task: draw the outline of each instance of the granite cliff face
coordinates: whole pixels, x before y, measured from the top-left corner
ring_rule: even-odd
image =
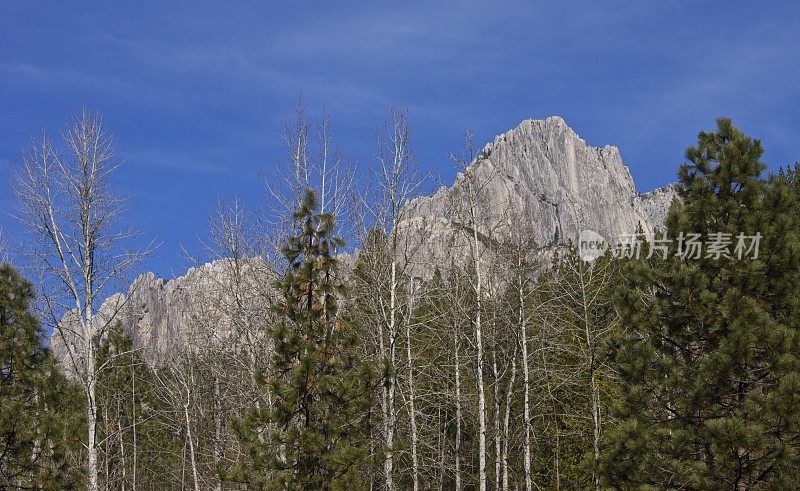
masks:
[[[541,247],[555,246],[576,239],[581,230],[590,229],[608,238],[623,234],[635,233],[639,226],[649,235],[662,223],[675,192],[670,186],[648,193],[638,194],[628,169],[622,161],[618,149],[612,146],[597,148],[589,146],[559,117],[551,117],[544,120],[528,120],[486,145],[469,167],[457,177],[452,187],[439,189],[435,194],[410,201],[405,208],[401,227],[403,239],[422,250],[412,268],[415,274],[426,277],[434,266],[465,255],[472,220],[469,216],[469,184],[477,204],[475,221],[480,235],[484,240],[504,241],[512,230],[521,228]]]
[[[469,189],[475,197],[475,222],[482,243],[501,242],[514,231],[522,230],[542,248],[562,245],[588,228],[608,238],[635,232],[640,226],[648,235],[663,224],[669,205],[677,193],[673,184],[645,193],[637,193],[629,171],[622,161],[618,149],[612,146],[597,148],[589,146],[558,116],[541,120],[528,120],[486,145],[450,188],[442,187],[434,195],[413,199],[403,208],[399,239],[415,249],[410,273],[427,278],[438,264],[443,266],[466,259],[473,220],[469,217]],[[138,277],[127,294],[111,296],[99,311],[101,320],[116,312],[116,318],[150,360],[167,355],[176,343],[189,342],[195,347],[210,346],[221,339],[240,336],[255,319],[269,314],[274,276],[268,266],[257,260],[237,265],[228,259],[190,269],[184,276],[166,282],[150,273]],[[66,352],[59,337],[55,336],[51,345],[62,360]],[[69,313],[62,323],[70,323]],[[240,312],[235,319],[229,312]]]

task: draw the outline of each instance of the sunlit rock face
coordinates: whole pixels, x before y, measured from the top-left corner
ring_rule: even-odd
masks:
[[[669,187],[643,194],[637,193],[628,168],[623,164],[618,148],[611,146],[597,148],[589,146],[558,116],[541,120],[528,120],[486,145],[467,169],[472,179],[460,172],[451,188],[441,187],[435,194],[410,201],[404,209],[402,236],[409,248],[419,248],[423,253],[417,255],[413,270],[420,276],[426,277],[435,265],[466,256],[470,231],[470,194],[474,195],[475,221],[482,242],[502,242],[520,230],[540,247],[556,246],[576,239],[581,230],[591,229],[606,237],[635,233],[639,227],[648,235],[661,224],[675,190]]]

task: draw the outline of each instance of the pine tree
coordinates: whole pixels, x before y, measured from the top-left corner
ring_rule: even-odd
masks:
[[[629,260],[617,294],[619,312],[628,335],[615,348],[616,367],[622,380],[618,414],[622,421],[610,438],[604,454],[606,477],[615,484],[691,489],[748,489],[752,487],[785,488],[797,482],[800,417],[800,373],[798,329],[800,325],[800,265],[796,200],[784,180],[760,178],[766,166],[760,161],[763,151],[760,141],[747,137],[727,119],[718,119],[716,132],[700,132],[698,144],[686,151],[687,162],[680,167],[680,202],[672,204],[666,226],[671,243],[666,260],[658,250],[650,259]],[[683,245],[676,239],[691,233],[730,239],[730,257],[716,257],[706,248],[699,257],[678,253]],[[757,259],[752,252],[739,258],[735,251],[740,233],[749,236],[761,235]]]
[[[315,193],[308,189],[302,204],[293,216],[298,233],[290,239],[282,251],[290,267],[278,285],[284,299],[276,309],[282,319],[271,331],[274,349],[271,375],[266,382],[271,385],[273,407],[253,414],[245,424],[242,433],[249,446],[253,463],[248,473],[250,481],[259,486],[277,489],[360,489],[366,481],[361,468],[369,463],[369,436],[366,430],[366,418],[369,408],[373,376],[370,364],[361,359],[354,330],[339,313],[339,305],[346,293],[338,277],[338,261],[335,255],[344,242],[335,235],[335,220],[331,214],[319,213]],[[272,428],[272,441],[257,437],[264,428]]]
[[[60,375],[43,343],[43,333],[39,323],[31,308],[34,295],[32,286],[7,264],[0,264],[0,489],[13,488],[27,488],[56,489],[74,486],[80,475],[78,458],[70,453],[70,447],[77,448],[80,444],[74,439],[82,428],[80,404],[76,397],[77,389]]]

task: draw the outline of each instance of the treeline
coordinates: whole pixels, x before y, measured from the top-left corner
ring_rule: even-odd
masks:
[[[113,156],[97,119],[85,114],[65,134],[73,154],[51,165],[52,144],[45,140],[28,157],[16,187],[40,240],[36,255],[50,279],[41,285],[42,316],[33,315],[33,288],[6,264],[0,277],[0,488],[183,489],[583,489],[587,488],[786,489],[800,484],[800,290],[800,178],[797,167],[766,177],[761,144],[721,118],[714,132],[702,132],[678,171],[680,200],[673,203],[665,227],[666,237],[723,234],[734,246],[737,235],[761,236],[756,255],[686,255],[677,240],[667,243],[665,255],[644,240],[640,254],[584,261],[573,246],[543,250],[532,242],[524,220],[511,218],[512,228],[497,234],[486,220],[486,183],[471,171],[471,144],[457,160],[466,183],[458,208],[464,235],[449,263],[430,264],[421,274],[419,245],[403,234],[403,205],[416,189],[407,117],[398,110],[378,129],[371,174],[375,187],[358,196],[325,117],[315,128],[302,111],[285,128],[288,161],[283,181],[273,180],[269,190],[281,206],[265,233],[236,201],[213,214],[207,255],[218,260],[186,316],[188,332],[158,357],[135,346],[113,314],[96,312],[103,286],[141,254],[118,255],[116,241],[129,237],[108,225],[119,210],[104,194]],[[44,345],[40,319],[56,324],[65,346],[61,361],[70,378],[60,374]],[[55,193],[82,205],[54,212]],[[73,309],[66,323],[52,311]],[[346,255],[344,236],[358,253]],[[57,172],[72,179],[46,180]]]

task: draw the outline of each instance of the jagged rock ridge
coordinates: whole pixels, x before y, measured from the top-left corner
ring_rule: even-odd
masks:
[[[142,350],[145,359],[156,363],[178,348],[204,349],[216,346],[225,339],[240,338],[254,331],[252,324],[267,317],[274,297],[274,275],[272,269],[260,259],[249,259],[237,262],[227,259],[223,259],[190,268],[185,275],[167,281],[149,272],[138,277],[132,284],[126,294],[119,293],[111,296],[102,303],[95,318],[98,330],[112,328],[118,321],[132,338],[135,347]],[[71,372],[67,363],[68,351],[59,333],[54,331],[51,341],[51,348],[65,371]],[[73,312],[68,312],[59,323],[69,339],[69,332],[78,326]]]

